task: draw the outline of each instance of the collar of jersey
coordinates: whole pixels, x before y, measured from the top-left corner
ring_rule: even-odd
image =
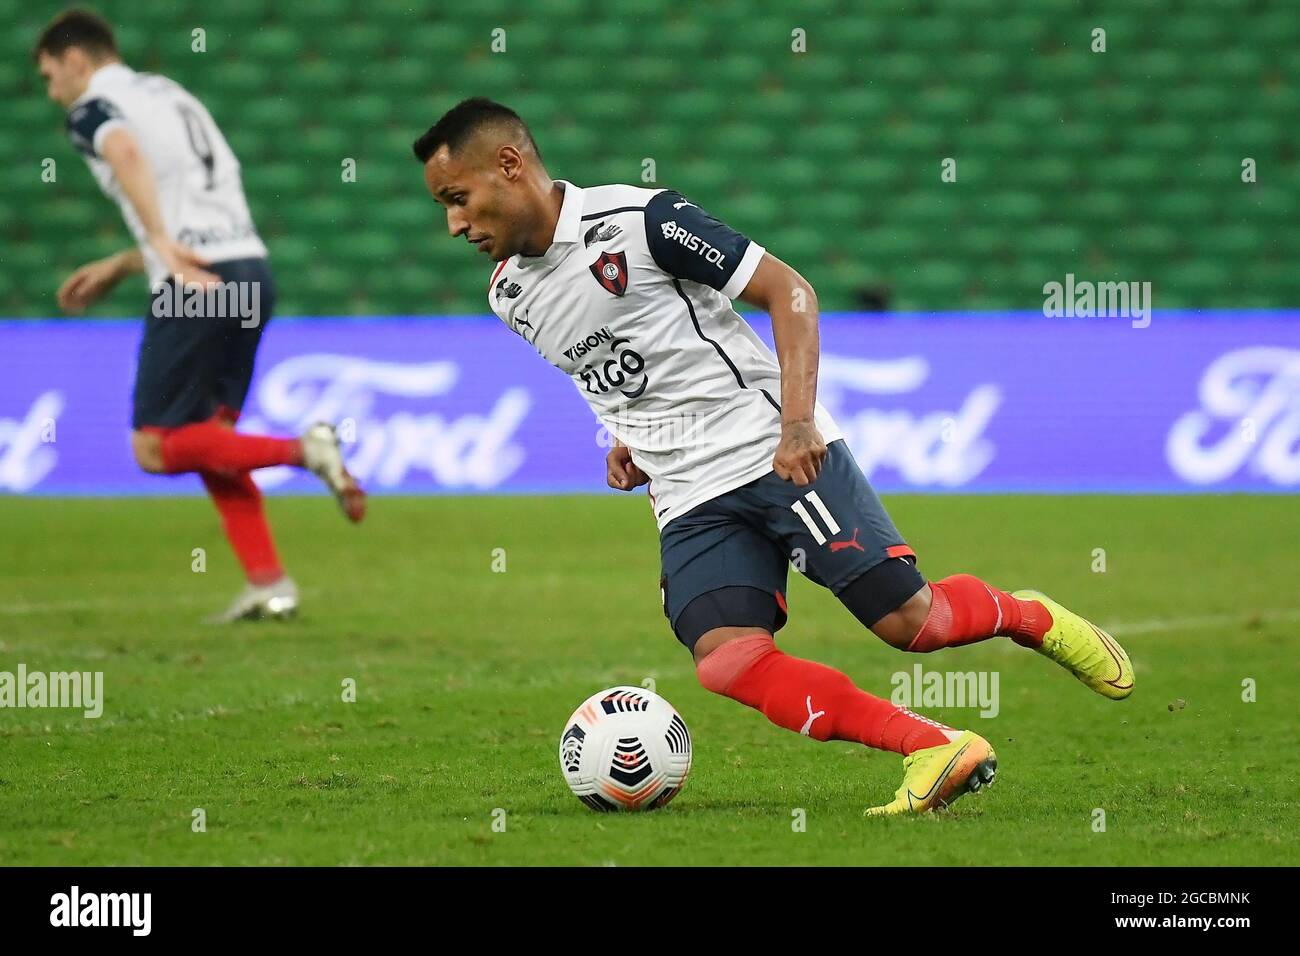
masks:
[[[583,190],[570,182],[561,179],[554,181],[564,186],[564,195],[560,212],[551,245],[543,255],[536,257],[515,256],[516,264],[521,266],[548,261],[559,251],[557,247],[574,243],[580,239],[583,204]]]
[[[555,233],[551,238],[551,248],[547,248],[546,253],[560,243],[577,242],[582,234],[582,191],[566,179],[556,179],[564,188],[564,202],[560,203],[560,218],[555,223]]]
[[[103,92],[105,85],[110,83],[115,79],[133,74],[135,71],[125,64],[120,62],[113,62],[100,67],[93,73],[83,94],[73,105],[75,106],[95,97]]]
[[[558,180],[564,187],[564,195],[560,212],[553,238],[553,243],[573,243],[579,240],[583,201],[583,190],[572,183],[564,180]]]

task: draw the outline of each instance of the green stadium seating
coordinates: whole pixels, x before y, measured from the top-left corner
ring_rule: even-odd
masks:
[[[675,188],[787,259],[814,283],[823,309],[856,308],[867,290],[890,289],[896,310],[1038,309],[1043,283],[1063,275],[1152,281],[1161,307],[1295,307],[1300,293],[1300,167],[1290,132],[1300,111],[1300,17],[1286,5],[1237,0],[1191,5],[1168,0],[1100,0],[1084,11],[1072,0],[912,0],[886,4],[817,0],[795,6],[727,3],[688,7],[665,0],[625,0],[613,6],[588,0],[486,0],[429,7],[406,0],[224,0],[220,2],[108,4],[128,63],[175,77],[207,103],[240,158],[251,206],[277,265],[281,314],[483,313],[486,261],[446,237],[445,213],[427,197],[409,145],[442,111],[466,95],[486,94],[514,106],[531,124],[551,174],[583,184],[621,182]],[[39,316],[54,312],[53,291],[73,267],[128,244],[126,231],[62,133],[62,117],[30,65],[30,45],[43,24],[66,5],[52,0],[0,0],[0,166],[11,173],[0,178],[0,315]],[[126,282],[92,314],[138,314],[143,290]],[[190,30],[207,30],[207,52],[190,51]],[[1257,163],[1258,183],[1240,181],[1245,156]],[[1091,30],[1107,31],[1106,53],[1091,52]],[[957,182],[942,182],[940,163],[957,159]],[[807,52],[790,50],[794,29],[805,30]],[[40,180],[46,158],[58,163],[55,183]],[[356,160],[356,182],[341,180],[345,159]],[[496,29],[505,30],[506,52],[491,49]]]

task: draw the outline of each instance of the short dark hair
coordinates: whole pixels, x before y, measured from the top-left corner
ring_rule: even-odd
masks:
[[[501,123],[514,127],[526,140],[540,161],[541,153],[526,124],[512,109],[484,97],[472,97],[461,102],[448,111],[427,131],[413,143],[413,152],[421,164],[426,163],[436,150],[445,143],[454,154],[481,128],[492,123]]]
[[[60,14],[42,32],[33,50],[33,59],[38,59],[43,52],[59,57],[72,47],[79,47],[96,59],[108,56],[117,57],[118,51],[112,28],[104,18],[88,10],[74,9]]]

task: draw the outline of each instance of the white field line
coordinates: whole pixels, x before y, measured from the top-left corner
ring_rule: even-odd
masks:
[[[78,611],[122,611],[136,609],[143,606],[192,607],[210,607],[214,613],[224,607],[221,597],[212,598],[196,594],[169,594],[135,598],[76,599],[71,600],[0,605],[0,618],[47,614],[55,614]],[[313,597],[322,593],[316,588],[300,588],[300,597]],[[231,599],[227,596],[226,603]]]
[[[1244,628],[1257,623],[1300,622],[1300,609],[1288,608],[1174,618],[1159,618],[1136,621],[1122,621],[1104,625],[1105,630],[1117,637],[1219,627]],[[73,611],[109,611],[135,609],[142,604],[193,607],[215,604],[211,599],[194,595],[153,595],[146,599],[85,599],[0,606],[0,617],[12,617],[45,614],[55,614]],[[311,590],[303,590],[303,597],[311,597]]]
[[[1120,622],[1103,628],[1116,637],[1184,630],[1196,630],[1213,627],[1231,627],[1241,629],[1259,623],[1300,622],[1300,609],[1272,609],[1267,610],[1174,618],[1153,619],[1142,621]]]
[[[144,605],[197,606],[211,602],[194,595],[170,595],[164,596],[152,595],[147,598],[125,599],[121,598],[95,599],[81,599],[49,602],[12,604],[0,607],[0,616],[21,616],[81,611],[131,609]]]

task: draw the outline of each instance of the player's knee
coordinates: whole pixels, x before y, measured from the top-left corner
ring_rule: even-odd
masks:
[[[928,584],[887,617],[887,621],[878,622],[874,631],[892,646],[905,650],[911,648],[926,623],[932,607],[932,593]]]
[[[866,627],[891,646],[905,650],[922,628],[930,611],[931,592],[924,578],[911,560],[900,558],[887,560],[875,566],[851,582],[839,595],[841,602]]]
[[[163,459],[161,438],[157,433],[146,431],[134,431],[131,436],[131,444],[134,457],[141,470],[151,474],[162,474],[165,469]]]
[[[725,696],[734,682],[761,658],[775,650],[774,638],[766,632],[752,632],[742,636],[738,635],[728,636],[721,635],[705,644],[711,634],[706,634],[697,644],[695,653],[697,676],[702,686],[715,693]]]

